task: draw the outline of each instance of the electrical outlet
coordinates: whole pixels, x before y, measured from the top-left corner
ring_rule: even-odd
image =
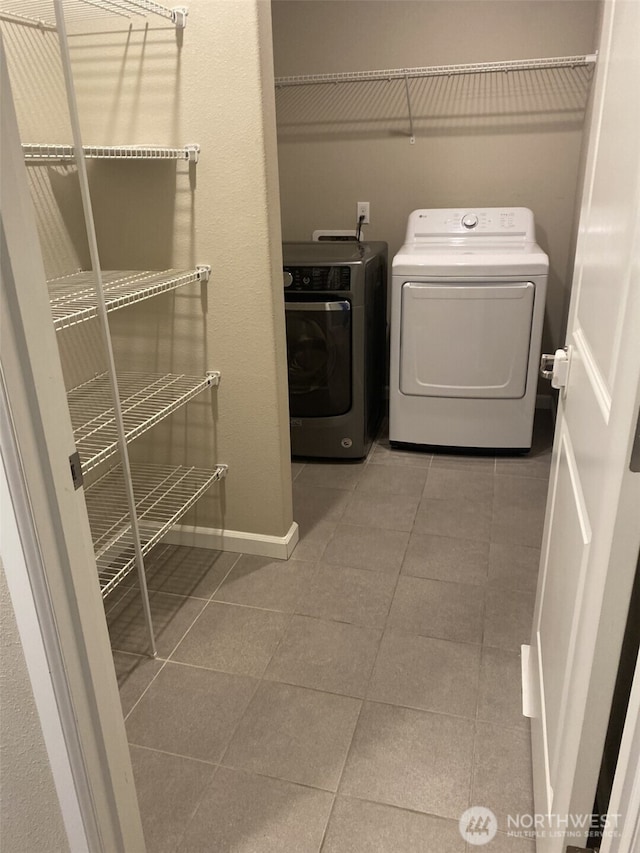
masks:
[[[362,202],[358,201],[357,204],[357,220],[360,221],[360,217],[364,216],[364,219],[362,220],[363,224],[369,224],[370,220],[370,202]]]

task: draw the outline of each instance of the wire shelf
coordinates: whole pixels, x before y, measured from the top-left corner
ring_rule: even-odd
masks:
[[[126,439],[130,442],[181,407],[207,388],[218,383],[219,373],[211,371],[204,377],[169,374],[139,374],[127,373],[117,375]],[[118,447],[118,436],[108,374],[104,373],[68,392],[67,396],[77,450],[81,458],[83,473],[87,472],[114,454]]]
[[[107,311],[113,311],[126,306],[198,281],[207,281],[209,277],[210,267],[202,265],[193,270],[135,271],[102,271],[103,285]],[[96,317],[98,312],[95,277],[92,271],[84,271],[48,281],[49,296],[55,330],[58,331]]]
[[[399,79],[409,79],[466,74],[501,72],[582,66],[594,64],[597,59],[597,54],[570,56],[464,64],[421,67],[398,69],[375,70],[362,72],[340,72],[336,73],[279,77],[275,79],[276,88],[305,85],[313,85],[327,83],[342,83],[380,81]]]
[[[196,144],[191,144],[175,148],[171,147],[135,145],[113,146],[82,146],[84,157],[88,159],[131,160],[179,160],[197,162],[199,158],[200,146]],[[22,143],[22,149],[26,162],[67,162],[76,160],[75,148],[71,145],[51,143]]]
[[[185,28],[188,10],[181,6],[170,8],[151,0],[64,0],[63,5],[66,21],[70,24],[78,23],[82,24],[108,16],[115,16],[129,19],[154,15],[169,21],[179,28]],[[0,0],[0,15],[14,20],[18,22],[50,29],[56,29],[56,25],[52,0]]]
[[[192,467],[162,467],[150,465],[133,465],[132,478],[143,554],[147,553],[164,535],[196,502],[214,482],[226,477],[227,465],[218,465],[212,470],[204,470]],[[126,498],[124,480],[121,469],[117,466],[86,490],[85,495],[102,593],[105,598],[116,588],[135,566],[134,546]]]

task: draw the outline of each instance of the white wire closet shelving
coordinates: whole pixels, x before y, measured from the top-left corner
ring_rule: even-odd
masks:
[[[85,159],[132,160],[180,160],[198,163],[200,146],[196,144],[190,144],[182,147],[172,147],[141,145],[100,146],[82,146]],[[22,149],[26,162],[62,162],[73,161],[77,158],[73,145],[50,143],[22,143]]]
[[[593,65],[597,60],[597,54],[585,55],[568,56],[449,65],[445,65],[377,70],[358,72],[347,72],[279,77],[275,79],[276,91],[291,87],[379,82],[384,81],[388,82],[397,81],[403,84],[406,100],[410,142],[415,144],[414,122],[410,81],[417,79],[493,73],[503,73],[580,67]]]
[[[57,40],[71,135],[62,145],[52,141],[58,135],[39,131],[34,137],[50,141],[23,143],[22,152],[26,166],[71,164],[77,173],[80,206],[85,225],[90,269],[47,281],[53,329],[59,332],[91,319],[100,325],[104,344],[105,372],[90,378],[90,358],[82,375],[83,383],[66,393],[77,448],[69,459],[74,488],[82,486],[82,472],[93,471],[93,482],[84,489],[99,582],[103,598],[109,595],[131,571],[136,574],[148,637],[148,653],[155,658],[157,654],[145,569],[145,555],[214,483],[227,475],[227,465],[215,464],[212,471],[189,466],[131,465],[129,443],[220,380],[217,370],[194,376],[167,374],[118,373],[108,313],[191,284],[209,282],[211,266],[197,265],[191,269],[137,270],[102,270],[86,160],[138,161],[167,160],[197,163],[201,147],[195,143],[178,147],[150,144],[86,145],[82,137],[70,43],[75,36],[116,34],[127,39],[134,24],[141,22],[144,31],[154,17],[161,31],[172,25],[179,30],[186,26],[188,11],[183,5],[171,8],[155,0],[0,0],[0,20],[15,23],[16,38],[24,38],[24,26],[53,31],[56,36],[44,39],[45,50],[53,50]],[[48,66],[23,50],[23,61],[40,74]],[[64,357],[73,358],[74,337],[70,335],[61,347]],[[179,52],[183,41],[179,32],[167,40]],[[51,182],[53,171],[47,168],[42,180]],[[36,81],[39,92],[45,91],[45,80]],[[103,470],[95,467],[107,461]]]
[[[202,265],[193,270],[135,271],[102,271],[102,277],[106,309],[110,312],[198,281],[205,282],[209,279],[211,268],[207,265]],[[96,291],[96,281],[93,271],[83,271],[48,281],[49,298],[55,330],[59,331],[98,316],[99,309]]]
[[[595,64],[598,54],[584,55],[475,63],[377,70],[358,72],[340,72],[325,74],[301,75],[275,78],[276,88],[312,85],[414,79],[467,74],[490,73],[576,67]]]
[[[170,415],[206,389],[219,384],[220,374],[216,371],[209,371],[204,377],[170,374],[144,374],[126,373],[117,375],[126,439],[130,442]],[[110,458],[118,450],[118,435],[108,374],[104,373],[68,392],[67,397],[76,447],[81,459],[82,469],[85,474],[97,465]]]
[[[142,553],[146,554],[183,515],[188,511],[213,483],[227,476],[227,466],[221,464],[210,470],[188,467],[165,467],[150,465],[132,465],[131,470]],[[135,567],[135,546],[128,512],[124,478],[120,467],[115,467],[85,491],[85,497],[92,534],[102,596],[107,597]]]
[[[183,5],[171,8],[152,0],[64,0],[63,7],[67,23],[72,26],[87,24],[96,19],[115,16],[127,19],[144,18],[152,16],[167,20],[177,28],[183,29],[186,25],[188,11]],[[48,29],[57,29],[51,0],[0,0],[0,15],[28,25],[37,26]]]

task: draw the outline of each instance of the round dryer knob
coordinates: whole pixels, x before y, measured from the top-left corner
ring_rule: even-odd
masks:
[[[293,276],[291,272],[287,270],[283,270],[283,286],[286,288],[290,286],[293,282]]]
[[[474,214],[466,214],[462,219],[462,223],[465,228],[470,229],[474,228],[478,223],[478,217]]]

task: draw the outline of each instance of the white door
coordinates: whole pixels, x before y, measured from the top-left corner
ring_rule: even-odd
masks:
[[[559,405],[536,606],[527,676],[533,699],[532,739],[536,815],[550,814],[552,827],[566,828],[591,812],[633,575],[640,544],[640,474],[629,473],[630,447],[638,413],[638,390],[640,378],[640,243],[638,210],[640,206],[640,4],[635,0],[606,0],[601,41],[567,339],[570,356],[569,378]],[[561,837],[547,830],[539,835],[537,851],[560,853],[569,844],[582,845],[582,839]]]

